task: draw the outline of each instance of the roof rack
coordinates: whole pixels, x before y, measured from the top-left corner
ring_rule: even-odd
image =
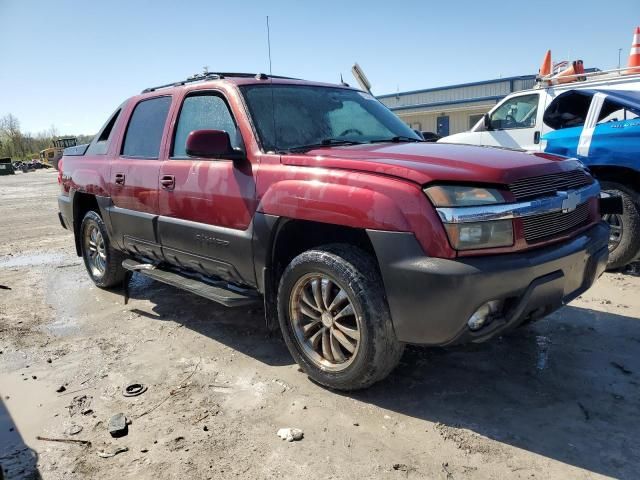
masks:
[[[204,73],[195,74],[184,80],[161,85],[144,89],[141,93],[148,93],[160,89],[180,86],[189,83],[201,81],[217,80],[224,79],[225,77],[248,78],[255,78],[259,80],[265,80],[270,78],[281,79],[298,80],[298,79],[291,77],[272,75],[267,75],[263,73],[249,73],[227,72],[209,72],[205,69]]]
[[[563,85],[569,85],[573,82],[583,83],[594,82],[599,80],[620,79],[628,78],[631,79],[638,79],[638,74],[628,74],[629,67],[622,67],[620,68],[606,70],[592,69],[587,69],[584,73],[580,73],[571,75],[567,75],[563,77],[566,80],[572,80]],[[543,77],[537,77],[535,88],[541,88],[553,85],[552,81],[556,78],[554,74]]]

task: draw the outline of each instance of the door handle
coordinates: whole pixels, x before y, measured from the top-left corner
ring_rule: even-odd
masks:
[[[163,189],[169,190],[173,190],[175,187],[175,176],[173,175],[165,175],[161,177],[160,183]]]
[[[124,185],[125,183],[125,175],[121,173],[117,173],[115,176],[115,184],[120,185]]]
[[[534,144],[539,144],[540,142],[540,131],[535,131],[534,134],[534,138],[533,140]]]

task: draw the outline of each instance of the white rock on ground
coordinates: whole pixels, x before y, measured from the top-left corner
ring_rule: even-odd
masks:
[[[282,428],[278,430],[277,434],[281,439],[289,442],[301,440],[303,438],[304,434],[302,430],[297,428]]]

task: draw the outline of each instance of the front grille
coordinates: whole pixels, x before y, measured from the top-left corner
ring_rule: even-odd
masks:
[[[553,237],[583,225],[589,220],[589,211],[588,202],[581,204],[574,210],[566,213],[558,212],[523,218],[524,235],[527,242],[531,243]]]
[[[569,171],[541,176],[531,177],[519,180],[509,185],[509,189],[519,201],[536,197],[553,196],[559,191],[564,191],[583,187],[592,183],[593,181],[589,174],[582,170],[578,169]]]

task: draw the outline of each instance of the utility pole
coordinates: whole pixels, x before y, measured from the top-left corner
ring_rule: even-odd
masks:
[[[618,51],[618,71],[621,67],[621,56],[622,48],[619,48]]]

